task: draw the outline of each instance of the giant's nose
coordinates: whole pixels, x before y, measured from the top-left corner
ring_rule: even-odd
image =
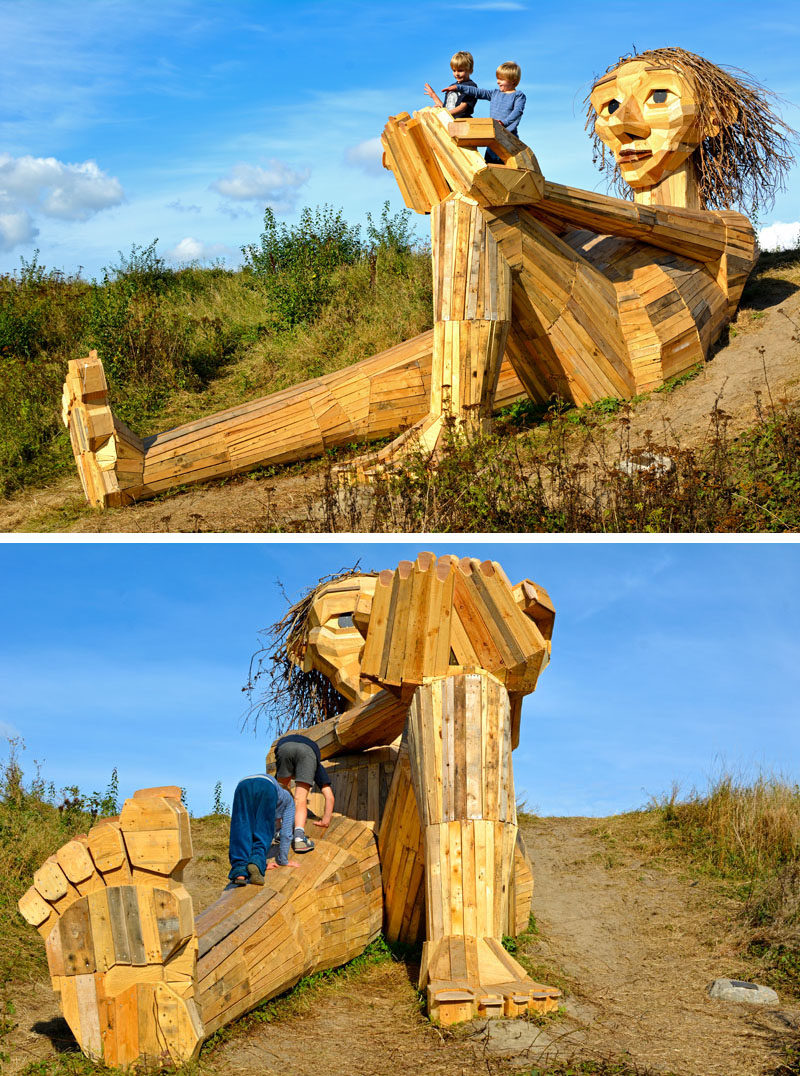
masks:
[[[646,138],[651,134],[651,129],[644,119],[640,106],[635,97],[631,95],[626,97],[615,112],[609,117],[609,126],[617,137],[621,138],[626,135],[634,139]]]

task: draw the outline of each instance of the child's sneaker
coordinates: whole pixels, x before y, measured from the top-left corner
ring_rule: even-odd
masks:
[[[249,863],[247,868],[250,882],[255,885],[265,885],[265,876],[254,863]]]
[[[292,841],[292,849],[297,853],[304,853],[312,851],[315,846],[314,842],[305,835],[305,833],[300,833],[295,835]]]

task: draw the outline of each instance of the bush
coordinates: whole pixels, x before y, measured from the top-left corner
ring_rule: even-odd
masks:
[[[278,327],[289,328],[312,319],[331,295],[331,274],[341,266],[355,264],[362,256],[360,228],[346,224],[342,211],[324,205],[313,210],[308,207],[302,210],[299,223],[293,227],[277,222],[273,210],[267,206],[264,217],[264,228],[259,243],[242,247],[246,266],[264,287]]]

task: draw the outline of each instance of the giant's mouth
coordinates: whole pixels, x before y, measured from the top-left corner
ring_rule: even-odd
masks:
[[[633,164],[638,163],[652,157],[652,151],[646,149],[624,148],[617,152],[617,159],[620,164]]]

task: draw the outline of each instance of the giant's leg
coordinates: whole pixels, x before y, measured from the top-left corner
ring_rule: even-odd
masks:
[[[434,295],[434,330],[428,413],[383,450],[360,459],[358,468],[367,471],[399,461],[411,445],[429,452],[434,451],[448,423],[463,429],[486,430],[491,419],[511,318],[511,270],[487,224],[485,212],[471,199],[455,193],[431,208],[431,237]]]
[[[476,1012],[489,1015],[512,1014],[529,1007],[547,1010],[554,1007],[559,991],[534,983],[501,944],[508,922],[509,888],[512,876],[517,830],[511,759],[511,730],[509,696],[503,685],[489,673],[482,671],[432,679],[416,689],[411,707],[408,730],[409,755],[425,845],[426,938],[419,986],[426,988],[430,1014],[445,1023],[469,1018]]]

